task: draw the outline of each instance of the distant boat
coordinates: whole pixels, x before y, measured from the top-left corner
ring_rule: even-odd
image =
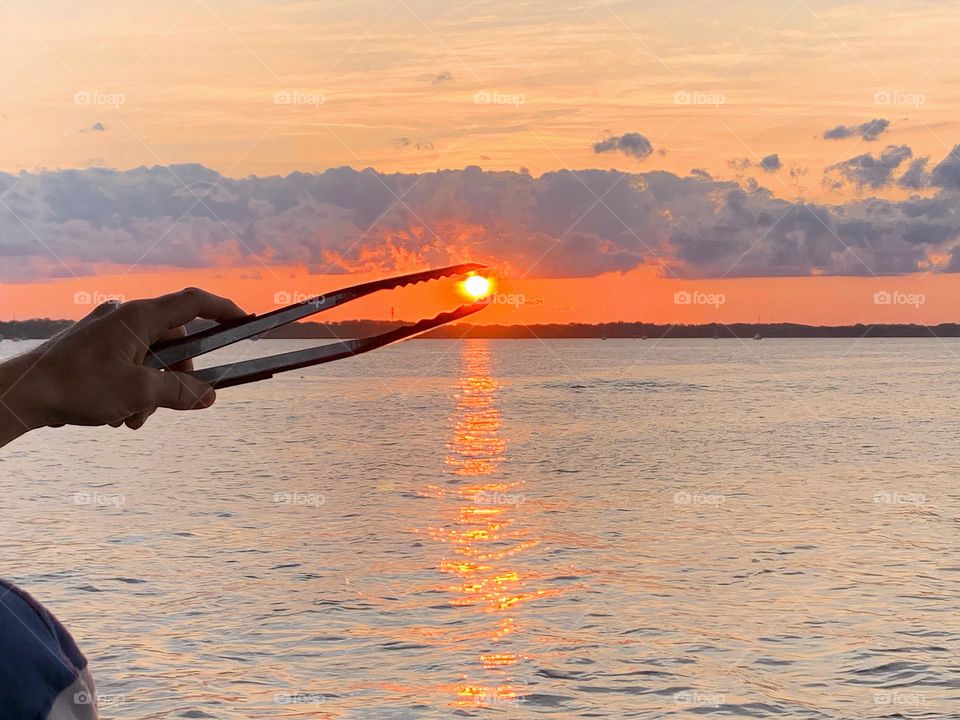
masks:
[[[753,339],[756,340],[761,340],[763,339],[760,333],[758,332],[754,335]]]
[[[640,338],[642,340],[647,340],[648,338],[649,337],[645,334],[642,334]]]
[[[601,337],[601,340],[607,340],[608,338],[606,332],[604,331]]]
[[[717,328],[715,328],[714,333],[713,339],[718,340],[716,339],[720,339],[719,334],[719,332]]]

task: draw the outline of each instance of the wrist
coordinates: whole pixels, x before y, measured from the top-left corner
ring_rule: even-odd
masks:
[[[34,350],[0,364],[0,444],[4,444],[29,431],[57,422],[54,405],[51,401],[51,387],[44,379],[44,364],[42,355]]]

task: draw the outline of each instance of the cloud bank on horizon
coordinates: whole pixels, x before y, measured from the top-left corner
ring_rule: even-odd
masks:
[[[953,246],[960,233],[960,144],[930,169],[928,157],[914,158],[909,147],[891,145],[875,155],[865,153],[827,168],[827,182],[873,191],[883,188],[926,189],[925,194],[897,200],[863,196],[836,205],[780,199],[753,179],[741,184],[697,171],[683,177],[667,171],[561,170],[534,177],[525,172],[485,171],[478,167],[422,173],[384,173],[340,167],[318,173],[232,179],[199,165],[160,166],[122,171],[97,168],[0,176],[0,281],[15,282],[95,273],[100,265],[183,268],[245,266],[255,262],[302,265],[317,273],[393,270],[472,259],[503,264],[514,274],[531,277],[587,277],[654,264],[670,277],[728,277],[901,274],[933,269],[960,271],[960,251]],[[628,134],[603,140],[596,152],[617,151],[645,158],[653,148]],[[777,153],[753,163],[763,171],[774,172],[783,165]]]

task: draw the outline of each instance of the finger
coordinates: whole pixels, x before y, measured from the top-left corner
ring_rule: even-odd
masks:
[[[157,332],[185,325],[196,318],[202,318],[223,322],[246,316],[245,312],[230,300],[193,287],[179,292],[163,296],[146,302],[154,308],[158,322]]]
[[[138,430],[143,427],[149,418],[155,413],[157,408],[153,408],[146,411],[136,413],[136,414],[126,419],[125,423],[128,428],[132,430]]]
[[[192,359],[187,359],[180,362],[172,364],[169,369],[179,372],[183,372],[186,373],[194,371],[194,364]]]
[[[141,368],[139,380],[144,402],[140,403],[141,412],[154,408],[162,407],[180,410],[202,409],[211,406],[217,397],[215,391],[211,386],[189,374],[173,371],[161,371],[149,368]]]
[[[178,326],[178,327],[161,332],[158,337],[156,342],[160,342],[177,339],[184,337],[188,334],[185,326]],[[171,365],[169,369],[181,372],[189,372],[194,369],[194,365],[192,359],[185,360]]]
[[[164,330],[158,333],[157,341],[160,342],[172,340],[180,338],[187,334],[186,328],[182,325],[171,329]]]

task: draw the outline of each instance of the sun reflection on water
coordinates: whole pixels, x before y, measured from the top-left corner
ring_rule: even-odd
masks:
[[[447,587],[451,606],[482,615],[483,634],[468,640],[477,646],[475,661],[460,670],[461,679],[453,688],[453,705],[461,707],[491,706],[521,702],[530,689],[525,679],[532,658],[516,641],[524,629],[516,614],[517,606],[542,594],[528,589],[529,581],[511,560],[540,543],[522,521],[526,510],[522,482],[508,477],[500,468],[506,458],[508,442],[504,435],[497,395],[500,387],[491,370],[491,353],[486,341],[473,340],[462,343],[461,374],[455,389],[456,410],[452,419],[453,431],[445,461],[451,482],[425,489],[424,494],[453,501],[444,512],[442,525],[429,529],[429,534],[444,547],[437,568],[453,580]]]

